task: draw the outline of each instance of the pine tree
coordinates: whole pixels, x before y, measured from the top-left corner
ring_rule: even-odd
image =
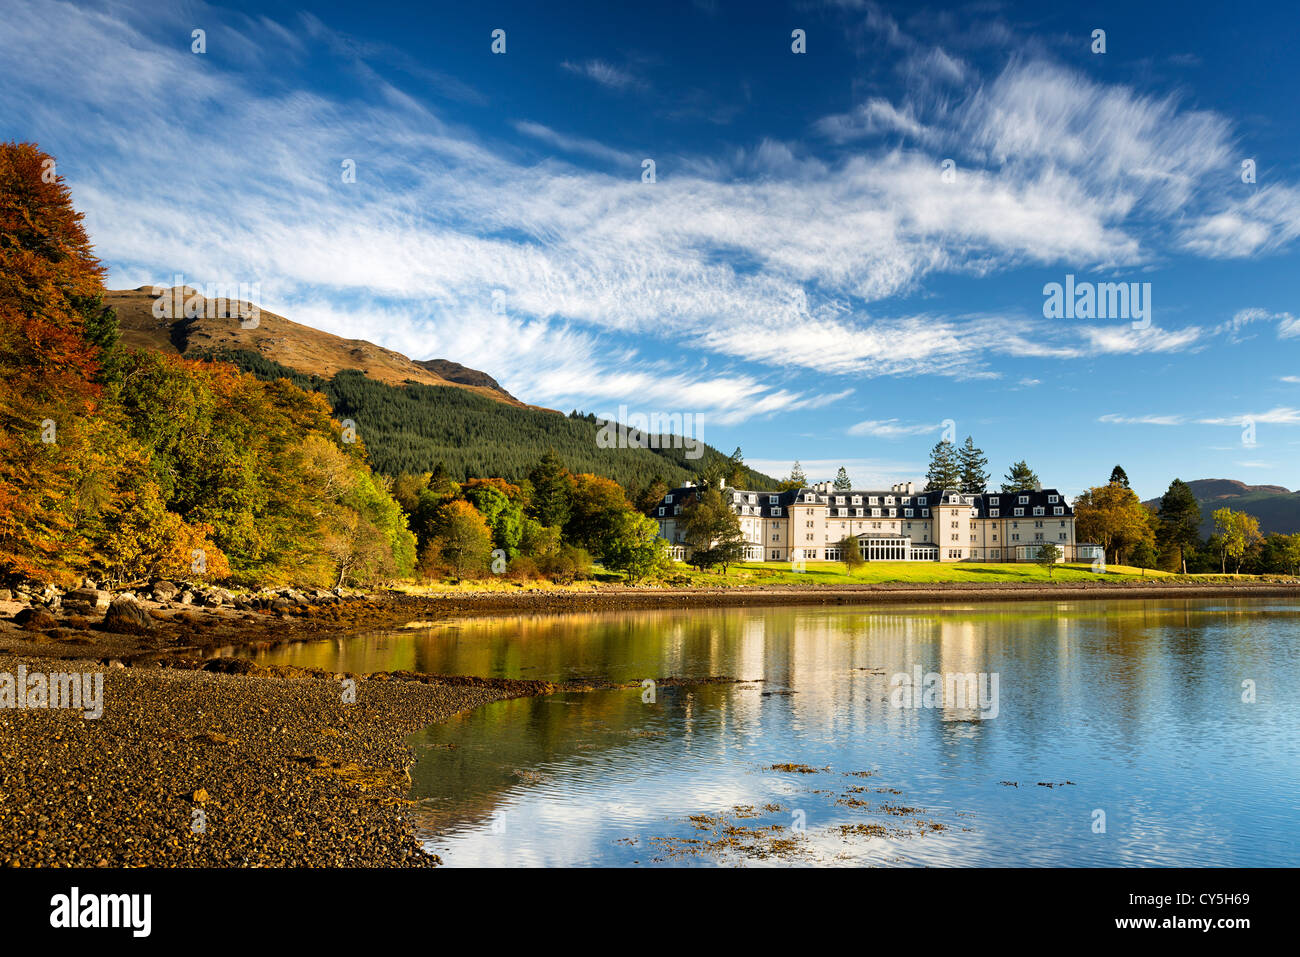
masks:
[[[1180,565],[1185,575],[1187,569],[1186,552],[1199,544],[1199,532],[1201,520],[1201,509],[1188,483],[1176,478],[1172,482],[1162,497],[1158,509],[1159,522],[1158,537],[1163,549],[1177,549]]]
[[[961,472],[960,485],[961,491],[966,494],[982,494],[986,491],[989,478],[986,468],[988,461],[982,450],[975,447],[971,436],[967,436],[958,456]]]
[[[1112,471],[1110,476],[1109,483],[1117,483],[1121,485],[1125,488],[1130,488],[1130,483],[1125,471],[1121,466],[1117,464]]]
[[[953,444],[945,439],[940,441],[931,451],[925,491],[940,491],[960,488],[962,483],[962,471],[960,462]]]
[[[1038,475],[1030,469],[1026,461],[1022,460],[1013,464],[1004,479],[1001,488],[1004,493],[1016,492],[1035,491],[1042,487]]]
[[[852,482],[845,468],[840,466],[833,483],[834,489],[838,492],[848,491],[852,489]]]

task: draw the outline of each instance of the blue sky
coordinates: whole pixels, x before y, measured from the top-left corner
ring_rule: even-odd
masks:
[[[344,336],[369,339],[417,358],[446,357],[489,372],[521,399],[564,410],[697,414],[705,440],[778,475],[797,457],[813,479],[846,465],[860,486],[917,478],[946,426],[986,449],[995,478],[1024,457],[1047,483],[1074,494],[1123,464],[1142,496],[1158,495],[1174,476],[1300,486],[1300,329],[1296,255],[1300,232],[1300,139],[1294,118],[1296,5],[1262,3],[1239,15],[1192,3],[1094,5],[1086,14],[1047,4],[893,5],[868,2],[588,4],[351,4],[58,3],[8,0],[0,9],[0,136],[35,141],[56,156],[117,289],[164,281],[255,283],[265,308]],[[1044,318],[1044,287],[1072,275],[1080,282],[1150,283],[1150,318]],[[492,54],[492,30],[505,30],[506,53]],[[807,53],[791,52],[794,29],[805,31]],[[194,29],[205,30],[206,53],[192,52]],[[1105,29],[1105,53],[1092,53],[1094,29]],[[643,160],[654,160],[655,182],[643,182]]]

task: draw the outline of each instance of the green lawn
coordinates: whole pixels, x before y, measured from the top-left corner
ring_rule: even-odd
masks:
[[[1033,563],[868,562],[850,575],[846,574],[844,564],[837,562],[807,562],[805,572],[793,572],[789,562],[756,562],[732,566],[726,576],[719,571],[700,573],[683,565],[676,566],[677,573],[689,577],[694,585],[831,585],[900,582],[959,582],[978,583],[1015,582],[1047,582],[1049,578],[1046,568]],[[1143,577],[1144,569],[1125,566],[1110,566],[1105,574],[1094,573],[1088,564],[1062,564],[1055,567],[1050,580],[1065,582],[1115,580]],[[1166,577],[1170,573],[1147,569],[1145,577]]]

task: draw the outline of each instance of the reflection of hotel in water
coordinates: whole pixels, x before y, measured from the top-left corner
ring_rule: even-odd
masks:
[[[737,625],[740,634],[716,633],[718,669],[729,659],[731,675],[765,681],[755,693],[730,695],[733,721],[743,723],[762,720],[762,693],[794,692],[785,703],[794,719],[849,735],[885,721],[922,722],[921,711],[938,713],[942,721],[960,724],[979,720],[977,706],[956,708],[948,701],[933,709],[896,708],[889,702],[895,674],[912,674],[919,664],[923,674],[972,675],[999,673],[999,694],[1009,701],[1017,681],[1060,681],[1062,674],[1037,674],[1037,655],[1019,657],[1013,638],[1000,637],[991,645],[991,632],[1004,632],[1008,621],[1023,621],[1026,641],[1043,642],[1043,618],[1024,619],[1012,612],[989,610],[989,624],[970,619],[972,609],[965,609],[951,616],[924,610],[891,612],[887,610],[853,611],[821,607],[804,612],[786,609],[744,617]],[[1076,624],[1067,616],[1054,617],[1059,665],[1069,662],[1069,644]],[[1007,674],[1008,656],[1015,662],[1015,673]]]

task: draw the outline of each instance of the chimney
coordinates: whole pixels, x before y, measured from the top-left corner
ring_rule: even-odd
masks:
[[[910,495],[915,493],[915,483],[910,481],[906,483],[906,492]]]

